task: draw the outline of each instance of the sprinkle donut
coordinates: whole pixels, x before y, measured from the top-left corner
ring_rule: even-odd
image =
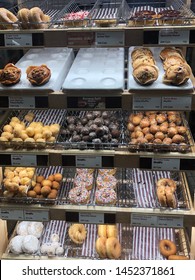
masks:
[[[175,243],[170,240],[166,239],[162,239],[164,240],[160,240],[159,245],[160,252],[163,256],[167,258],[172,255],[175,255],[177,251],[177,249]]]
[[[115,189],[117,185],[117,180],[114,176],[110,175],[106,175],[102,176],[98,175],[96,182],[98,189],[104,188],[108,188]]]
[[[114,237],[109,237],[111,238],[107,238],[106,243],[106,250],[108,258],[113,259],[118,259],[121,255],[121,245],[118,240],[118,239]]]
[[[107,204],[112,205],[116,204],[116,193],[113,189],[109,188],[102,188],[98,190],[97,189],[95,196],[97,205],[98,204],[105,205]]]
[[[72,188],[69,192],[69,193],[68,197],[70,202],[74,204],[83,204],[88,203],[90,197],[90,193],[84,188],[78,187],[74,187],[76,188]]]
[[[88,189],[86,190],[91,190],[93,185],[93,176],[88,174],[89,175],[84,174],[81,174],[77,175],[74,179],[74,183],[75,187],[80,187]]]
[[[16,16],[11,12],[8,10],[4,8],[0,8],[0,22],[3,24],[0,24],[0,28],[5,29],[13,29],[13,23],[16,23],[18,20]]]

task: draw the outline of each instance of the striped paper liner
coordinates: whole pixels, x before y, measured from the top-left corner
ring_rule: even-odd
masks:
[[[41,167],[36,169],[36,174],[37,176],[41,175],[45,177],[46,178],[50,175],[52,175],[56,173],[59,173],[63,175],[63,168],[60,166],[51,166],[47,168],[43,167],[43,168]]]
[[[153,11],[157,13],[158,13],[165,10],[174,10],[174,8],[172,6],[168,7],[159,7],[155,8],[149,5],[145,5],[145,6],[134,7],[131,11],[131,16],[134,16],[135,14],[135,13],[143,11]]]
[[[140,227],[134,227],[133,230],[133,244],[132,255],[132,259],[139,260],[160,260],[165,259],[161,254],[159,250],[159,241],[163,239],[168,239],[174,242],[175,242],[174,231],[174,229],[168,228],[160,228]]]
[[[117,17],[118,9],[119,8],[114,7],[112,8],[105,8],[95,9],[92,14],[92,19],[115,19]]]

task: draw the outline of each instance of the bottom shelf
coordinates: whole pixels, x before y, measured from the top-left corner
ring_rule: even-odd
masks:
[[[18,250],[18,254],[13,253],[13,241],[18,232],[18,223],[9,241],[9,243],[4,254],[3,254],[2,259],[95,259],[100,259],[95,246],[98,235],[98,225],[94,224],[85,224],[85,226],[87,233],[83,244],[77,245],[70,239],[68,231],[71,224],[64,221],[56,221],[53,220],[45,224],[39,223],[39,225],[43,224],[42,233],[39,230],[38,246],[36,252],[32,253],[28,253],[18,249],[20,246],[17,241],[14,246],[14,250]],[[133,227],[128,224],[117,224],[118,235],[117,237],[121,247],[121,254],[119,259],[124,260],[167,260],[160,252],[159,247],[160,240],[167,239],[175,243],[177,250],[176,254],[180,256],[187,256],[190,260],[190,244],[188,236],[185,229],[144,227]],[[24,222],[27,223],[33,223],[38,225],[38,222]],[[28,243],[28,248],[33,249]],[[56,250],[57,247],[61,249]],[[22,229],[25,229],[25,225]]]

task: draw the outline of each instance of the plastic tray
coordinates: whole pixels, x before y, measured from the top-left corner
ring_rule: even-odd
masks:
[[[62,86],[62,89],[64,92],[69,91],[77,91],[78,94],[83,90],[93,93],[95,91],[107,92],[108,91],[122,92],[124,88],[124,48],[83,48],[85,49],[80,49],[65,80]]]

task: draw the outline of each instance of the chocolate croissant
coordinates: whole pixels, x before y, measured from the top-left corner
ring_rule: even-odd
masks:
[[[0,70],[0,83],[4,85],[13,85],[19,82],[21,77],[21,70],[14,65],[15,64],[10,63],[3,67],[5,68]]]
[[[31,84],[33,85],[37,85],[39,86],[47,83],[49,80],[51,76],[51,71],[47,66],[43,64],[44,65],[36,66],[29,66],[26,71],[27,77]]]

